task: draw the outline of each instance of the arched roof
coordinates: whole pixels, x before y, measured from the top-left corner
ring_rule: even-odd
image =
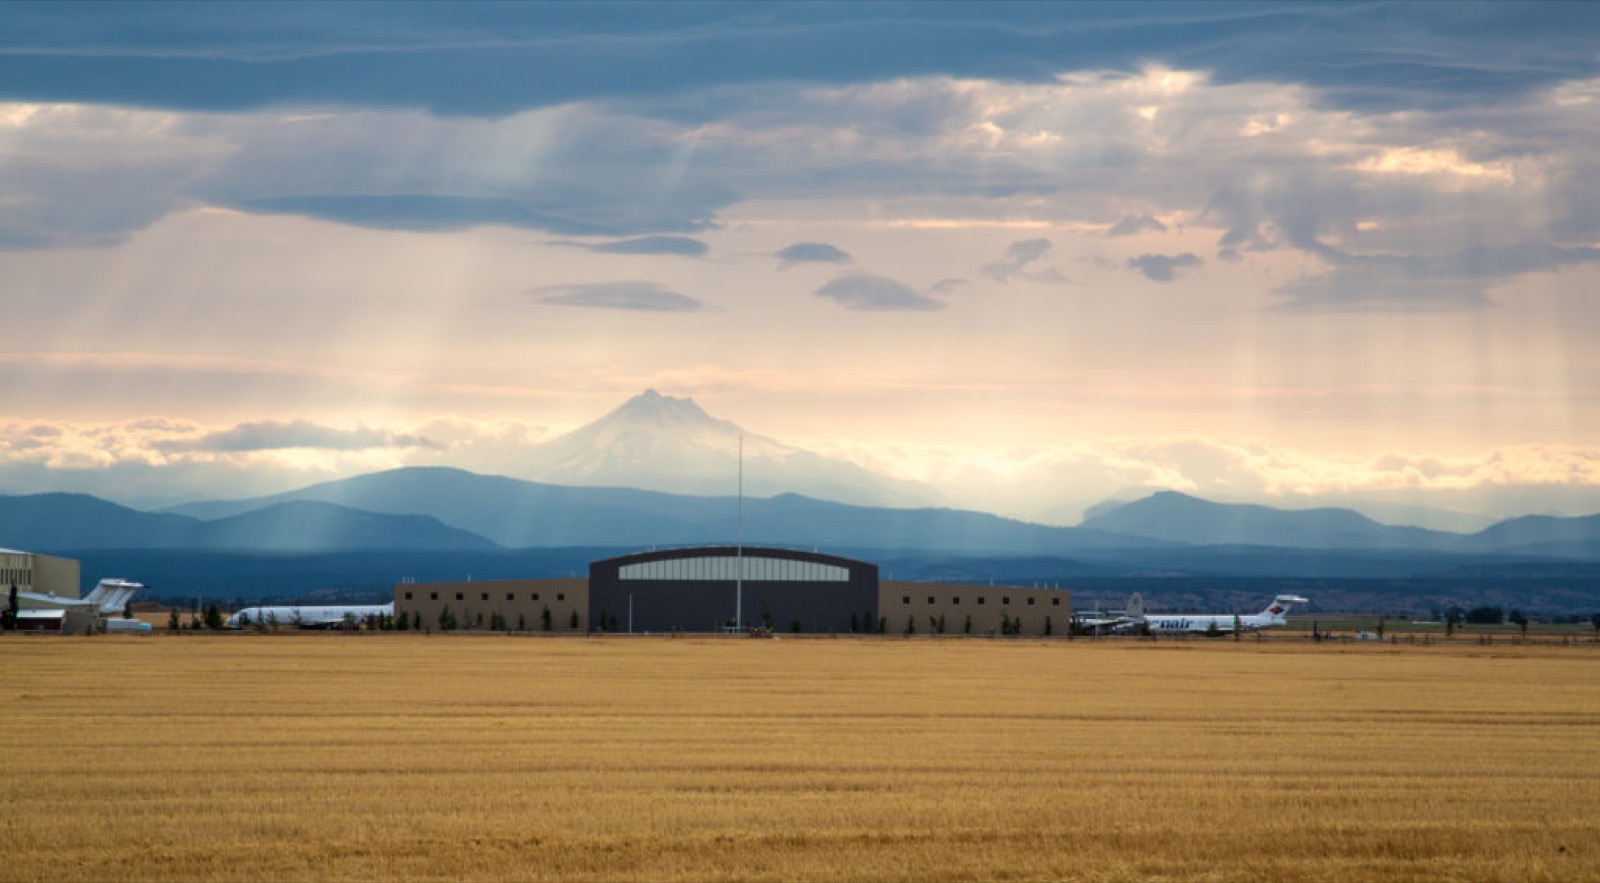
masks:
[[[649,551],[594,562],[591,571],[615,571],[617,580],[730,581],[738,578],[751,582],[773,581],[796,582],[850,582],[853,575],[876,573],[875,565],[843,557],[799,550],[752,546],[702,546]]]

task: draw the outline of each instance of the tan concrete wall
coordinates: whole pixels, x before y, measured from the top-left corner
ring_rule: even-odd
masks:
[[[1045,634],[1047,617],[1051,636],[1066,637],[1071,612],[1069,591],[984,585],[884,581],[879,583],[879,617],[887,620],[887,634],[905,634],[910,619],[916,634],[935,634],[940,616],[944,617],[944,634],[965,635],[969,616],[971,635],[1002,634],[1002,619],[1021,620],[1021,636],[1041,636]]]
[[[62,597],[79,598],[81,567],[77,560],[43,555],[33,555],[34,572],[33,577],[34,591],[54,594]]]
[[[552,632],[586,631],[588,627],[588,578],[476,581],[401,584],[394,587],[396,617],[420,612],[422,628],[438,630],[441,611],[448,606],[457,621],[459,630],[489,630],[495,613],[505,616],[507,629],[516,630],[520,616],[527,632],[543,632],[542,613],[547,606],[551,610]],[[573,630],[571,617],[577,612],[579,626]]]
[[[34,579],[33,563],[35,556],[29,553],[19,552],[0,552],[0,593],[8,593],[13,584],[21,592],[32,592]]]

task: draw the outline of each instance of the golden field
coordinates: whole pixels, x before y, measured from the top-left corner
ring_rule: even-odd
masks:
[[[229,635],[0,638],[0,755],[0,880],[706,880],[1568,880],[1600,878],[1600,645],[1316,644],[1301,640],[1256,641],[552,638],[491,636]]]

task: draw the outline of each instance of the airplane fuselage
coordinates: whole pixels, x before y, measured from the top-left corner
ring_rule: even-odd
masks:
[[[1214,629],[1219,632],[1230,633],[1237,628],[1242,631],[1251,631],[1283,624],[1284,620],[1268,616],[1252,615],[1236,617],[1232,615],[1149,615],[1144,619],[1151,632],[1162,633],[1187,632],[1208,633]]]

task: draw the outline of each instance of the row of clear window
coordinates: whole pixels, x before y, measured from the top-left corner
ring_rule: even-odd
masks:
[[[515,593],[506,593],[505,598],[506,602],[514,602],[516,598]],[[490,600],[490,593],[483,591],[480,595],[480,600],[486,602]],[[439,601],[439,592],[430,592],[430,601]],[[465,592],[456,592],[455,601],[464,601]],[[540,601],[540,593],[531,593],[529,600],[534,601]],[[413,592],[406,591],[403,599],[409,601],[413,600]],[[556,593],[555,601],[565,601],[565,593]]]
[[[976,596],[976,605],[983,605],[987,602],[985,596]],[[962,602],[960,596],[952,596],[951,601],[952,605],[958,605]],[[1009,596],[1002,596],[1002,606],[1009,606],[1011,600]],[[1026,600],[1027,606],[1035,606],[1036,598],[1029,596]],[[902,603],[907,606],[912,603],[911,596],[903,596]],[[936,596],[928,596],[927,603],[932,606],[937,603]],[[1051,597],[1051,606],[1060,606],[1060,598]]]

